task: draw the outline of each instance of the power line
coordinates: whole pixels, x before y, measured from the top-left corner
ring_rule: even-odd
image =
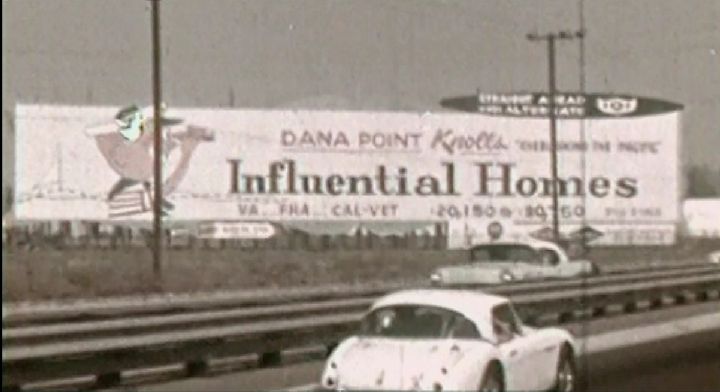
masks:
[[[579,39],[579,54],[578,58],[579,72],[579,91],[584,96],[586,92],[586,86],[585,39]],[[582,356],[582,364],[581,369],[582,373],[580,390],[587,390],[589,380],[588,377],[589,373],[587,356]],[[584,312],[588,312],[588,306],[589,302],[587,294],[587,275],[583,274],[581,282],[581,305]],[[585,32],[585,19],[584,0],[578,0],[578,15],[580,31]],[[581,176],[585,184],[587,173],[587,156],[585,151],[581,151]],[[581,230],[587,226],[587,197],[583,193],[582,200],[583,210],[585,213],[581,218]],[[580,127],[580,135],[583,143],[587,144],[589,143],[586,132],[585,123],[585,118],[581,118],[579,123]],[[586,237],[584,231],[581,231],[580,240],[581,253],[585,256],[588,252],[588,247]],[[589,330],[588,316],[584,316],[585,320],[581,323],[582,337],[588,336]],[[582,339],[582,348],[583,352],[587,352],[587,339]]]

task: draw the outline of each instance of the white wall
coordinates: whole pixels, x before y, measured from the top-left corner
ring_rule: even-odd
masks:
[[[720,238],[720,198],[711,198],[707,199],[686,199],[683,204],[684,228],[684,234],[695,237],[707,237]]]

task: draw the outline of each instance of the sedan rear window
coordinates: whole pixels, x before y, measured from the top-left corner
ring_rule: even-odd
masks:
[[[531,247],[523,245],[483,245],[472,248],[470,257],[471,261],[493,261],[497,262],[512,261],[525,261],[529,262],[536,261],[538,257],[536,251]]]

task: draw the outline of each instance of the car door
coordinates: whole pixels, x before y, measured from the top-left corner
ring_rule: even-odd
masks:
[[[541,262],[540,255],[531,248],[527,247],[525,248],[521,248],[516,251],[514,256],[516,257],[515,266],[515,270],[514,272],[517,277],[523,280],[536,280],[543,279],[547,272],[545,267]]]
[[[555,250],[547,248],[542,248],[538,250],[539,258],[539,269],[542,271],[541,274],[543,278],[552,278],[563,277],[562,265],[560,257]]]
[[[534,358],[537,353],[530,349],[527,337],[523,335],[511,309],[508,303],[496,306],[492,311],[492,324],[495,337],[499,347],[501,360],[505,368],[505,374],[506,390],[521,391],[535,390],[534,386],[538,385],[536,378],[534,366]]]
[[[557,340],[543,330],[533,330],[525,328],[512,303],[507,303],[517,324],[521,330],[522,340],[522,344],[527,354],[526,358],[529,363],[532,370],[532,378],[528,380],[530,384],[531,390],[547,390],[552,387],[556,376],[556,367],[559,356],[559,345]]]
[[[518,263],[518,276],[522,277],[523,280],[539,280],[544,278],[547,273],[545,266],[538,264],[540,263],[526,261]]]

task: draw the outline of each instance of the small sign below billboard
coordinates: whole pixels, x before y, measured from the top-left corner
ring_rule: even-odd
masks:
[[[272,237],[275,233],[275,228],[270,223],[262,222],[214,222],[199,225],[198,237],[209,239],[266,239]]]
[[[547,226],[545,226],[541,228],[536,230],[529,233],[530,236],[537,239],[547,241],[553,241],[554,239],[554,233],[552,228]]]
[[[590,242],[603,236],[603,232],[600,231],[592,227],[588,226],[583,227],[574,231],[569,234],[569,238],[572,240],[581,240],[585,242]]]

